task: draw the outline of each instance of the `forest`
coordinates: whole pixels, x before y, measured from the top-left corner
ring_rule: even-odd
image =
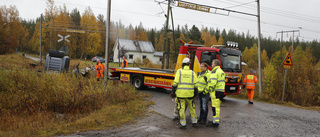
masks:
[[[90,58],[97,55],[104,56],[106,44],[106,19],[102,14],[95,15],[89,6],[81,15],[78,9],[72,9],[70,13],[65,5],[62,7],[56,7],[53,0],[48,0],[46,10],[41,19],[40,15],[36,20],[26,20],[19,17],[19,10],[13,5],[0,7],[0,54],[12,53],[17,51],[26,53],[39,54],[40,50],[40,28],[41,30],[42,53],[47,54],[50,49],[59,50],[63,45],[59,40],[58,34],[63,36],[70,35],[69,42],[64,43],[69,50],[68,55],[71,58]],[[300,41],[296,36],[292,49],[292,40],[285,41],[281,44],[280,40],[274,39],[270,37],[261,36],[261,56],[263,97],[267,99],[273,99],[277,100],[281,99],[284,77],[284,70],[282,62],[288,52],[293,53],[292,58],[294,66],[288,71],[286,89],[288,92],[285,96],[285,100],[304,106],[314,106],[320,104],[320,44],[317,40],[309,41]],[[187,42],[192,41],[197,44],[201,44],[209,47],[213,45],[224,45],[226,41],[233,41],[238,43],[239,47],[243,54],[242,61],[248,63],[244,68],[244,75],[250,70],[257,70],[258,66],[258,58],[257,37],[250,34],[250,32],[245,33],[230,29],[231,30],[220,29],[213,26],[203,26],[200,29],[194,25],[193,26],[183,25],[176,25],[174,31],[168,35],[170,39],[170,50],[173,54],[181,45],[180,40]],[[147,41],[151,41],[156,51],[163,51],[165,28],[165,23],[160,30],[152,28],[145,29],[142,22],[137,26],[130,25],[126,26],[120,22],[111,21],[110,26],[110,41],[108,46],[109,50],[109,56],[113,55],[112,49],[117,38]],[[171,56],[170,60],[174,61],[176,56]],[[42,22],[40,27],[40,19]]]

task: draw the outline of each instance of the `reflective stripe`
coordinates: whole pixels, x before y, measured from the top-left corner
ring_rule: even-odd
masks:
[[[217,69],[216,69],[212,71],[212,73],[216,73]]]
[[[192,122],[193,123],[197,123],[197,118],[191,118]]]
[[[215,91],[224,92],[224,89],[215,89]]]
[[[219,80],[216,82],[225,82],[225,80]]]
[[[209,86],[210,90],[214,91],[214,89],[211,85],[210,88]]]
[[[180,75],[179,80],[179,85],[181,82],[181,70],[179,70]]]
[[[202,85],[206,85],[206,83],[198,82],[198,84]]]
[[[176,89],[188,90],[194,90],[194,88],[178,88]]]
[[[182,126],[186,126],[186,119],[180,119],[180,122]]]
[[[191,69],[192,73],[192,79],[191,83],[194,83],[194,74],[192,70]]]
[[[217,78],[210,78],[210,80],[217,80]]]
[[[195,85],[192,83],[179,83],[179,85]]]
[[[215,123],[219,123],[219,117],[217,118],[213,118],[213,120]]]

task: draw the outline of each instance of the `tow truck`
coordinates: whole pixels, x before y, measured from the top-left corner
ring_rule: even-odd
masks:
[[[184,44],[180,47],[176,65],[175,70],[161,69],[130,67],[123,68],[119,67],[109,68],[113,70],[109,78],[114,79],[120,80],[122,82],[132,83],[136,89],[142,89],[148,86],[151,87],[171,89],[173,84],[175,73],[178,69],[182,68],[182,61],[185,57],[189,57],[191,61],[190,68],[197,74],[201,73],[200,63],[204,62],[209,65],[209,70],[212,71],[212,60],[217,59],[221,61],[221,66],[220,66],[225,73],[226,79],[225,95],[229,95],[240,94],[241,90],[242,80],[242,70],[241,61],[242,53],[237,47],[238,44],[234,42],[226,42],[226,45],[215,45],[211,47],[204,47],[204,45],[191,44],[182,42]]]

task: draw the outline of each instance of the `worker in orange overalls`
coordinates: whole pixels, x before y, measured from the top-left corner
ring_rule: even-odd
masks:
[[[255,87],[255,83],[259,81],[258,80],[257,78],[253,73],[253,71],[250,71],[249,73],[244,79],[243,85],[245,86],[242,86],[247,88],[248,100],[248,102],[249,104],[253,104],[254,91]]]
[[[97,72],[97,81],[101,80],[100,79],[100,77],[103,78],[103,68],[104,68],[102,64],[101,64],[99,59],[98,58],[96,66],[95,67],[95,68]]]
[[[128,67],[128,63],[126,57],[124,55],[123,58],[122,67]]]

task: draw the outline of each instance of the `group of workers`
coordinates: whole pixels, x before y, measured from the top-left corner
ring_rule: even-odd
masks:
[[[98,58],[97,60],[97,64],[96,62],[95,68],[97,72],[97,81],[100,81],[100,77],[102,80],[104,76],[105,65],[103,62],[102,64]],[[123,56],[122,68],[123,67],[128,67],[128,63],[125,56]]]
[[[184,58],[182,62],[182,68],[176,72],[172,89],[171,97],[175,98],[174,120],[180,120],[180,129],[186,129],[186,117],[185,115],[186,105],[188,106],[191,117],[192,126],[197,128],[197,123],[202,124],[206,124],[211,127],[219,127],[220,121],[220,105],[222,100],[224,96],[225,86],[225,75],[224,71],[220,67],[220,62],[217,58],[212,61],[212,71],[208,70],[208,63],[200,63],[201,71],[198,77],[189,67],[190,63],[190,58]],[[248,92],[248,96],[249,104],[253,104],[254,86],[258,79],[251,72],[245,77],[243,85],[247,85]],[[208,111],[208,102],[211,96],[213,117],[213,121],[207,121]],[[198,96],[200,115],[199,117],[197,117],[194,100]]]
[[[177,71],[175,75],[174,82],[172,89],[171,97],[175,98],[174,120],[180,120],[180,129],[186,129],[186,115],[185,117],[186,103],[187,105],[191,116],[192,126],[197,128],[197,123],[202,124],[206,124],[211,127],[218,127],[220,123],[220,108],[221,102],[224,96],[225,86],[225,75],[224,71],[220,67],[221,62],[217,59],[212,60],[212,71],[208,70],[208,63],[201,63],[200,65],[201,71],[198,77],[189,67],[190,63],[191,63],[189,58],[184,58],[182,62],[182,68]],[[253,100],[255,84],[258,81],[256,76],[254,76],[252,71],[244,78],[243,89],[246,85],[248,97],[248,103],[253,105]],[[104,73],[105,65],[100,63],[99,58],[95,67],[97,72],[97,81],[104,77],[103,75]],[[207,121],[208,111],[208,103],[211,96],[213,117],[213,121]],[[197,96],[198,97],[200,113],[200,117],[197,117],[194,100]],[[122,67],[128,67],[128,63],[125,56],[123,58]]]

